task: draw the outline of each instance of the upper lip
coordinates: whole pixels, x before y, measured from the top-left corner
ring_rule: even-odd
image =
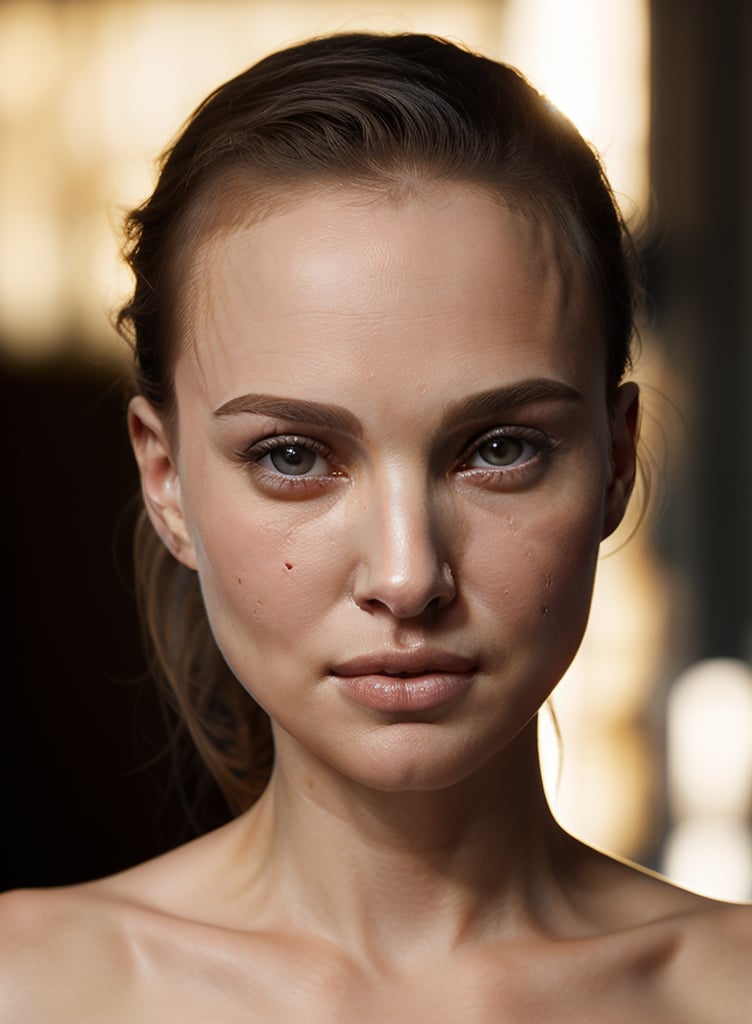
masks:
[[[475,662],[461,655],[446,651],[424,648],[418,648],[413,650],[403,651],[388,650],[356,656],[333,666],[331,670],[333,674],[340,676],[357,676],[387,673],[393,675],[404,673],[410,675],[418,675],[436,673],[465,673],[473,670],[476,666]]]

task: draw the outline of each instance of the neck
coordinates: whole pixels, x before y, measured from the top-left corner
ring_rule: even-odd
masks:
[[[368,959],[396,958],[399,962],[485,938],[540,929],[560,887],[557,880],[571,844],[553,820],[543,792],[538,765],[535,721],[502,753],[461,784],[435,792],[378,792],[347,782],[333,771],[312,768],[296,759],[280,757],[267,792],[247,816],[244,826],[253,831],[253,848],[266,851],[254,871],[258,891],[273,893],[277,911],[282,897],[299,925],[302,913],[307,928],[350,949],[359,948]]]

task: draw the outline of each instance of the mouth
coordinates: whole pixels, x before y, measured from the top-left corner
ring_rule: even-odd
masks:
[[[474,661],[461,655],[446,651],[418,648],[407,651],[386,651],[358,656],[333,666],[331,673],[342,678],[366,675],[383,675],[394,678],[412,678],[435,674],[460,674],[474,671],[477,666]]]
[[[449,652],[423,649],[410,651],[389,651],[355,657],[332,667],[331,672],[339,688],[358,704],[377,711],[390,712],[424,711],[439,707],[457,698],[471,687],[475,677],[477,663],[463,656]]]
[[[414,678],[426,674],[425,672],[416,672],[412,673],[405,671],[396,672],[392,672],[384,671],[383,674],[394,678]]]

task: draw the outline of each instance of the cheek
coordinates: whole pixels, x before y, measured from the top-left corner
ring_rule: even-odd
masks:
[[[531,634],[531,645],[544,647],[547,640],[576,649],[587,621],[600,537],[600,506],[596,500],[589,505],[580,500],[553,502],[542,501],[502,515],[484,529],[474,529],[467,553],[468,572],[473,573],[472,588],[477,598],[494,616],[519,638],[526,633]]]
[[[300,516],[300,509],[277,506],[271,515],[267,505],[262,516],[245,494],[242,501],[216,502],[204,508],[196,532],[199,577],[210,621],[220,647],[242,679],[247,674],[238,662],[263,660],[290,655],[297,642],[314,634],[344,589],[342,559],[337,557],[336,533],[323,518]]]

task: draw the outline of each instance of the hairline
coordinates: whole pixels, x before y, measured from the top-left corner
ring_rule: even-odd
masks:
[[[445,186],[483,195],[517,215],[530,218],[538,213],[554,241],[559,271],[575,274],[593,302],[599,319],[602,314],[584,238],[574,215],[556,209],[555,193],[542,198],[540,190],[530,192],[478,175],[449,175],[427,165],[409,167],[405,164],[359,172],[306,175],[304,171],[275,182],[240,163],[220,169],[201,187],[197,188],[185,212],[174,227],[169,242],[165,289],[172,302],[165,350],[170,368],[170,402],[160,412],[176,452],[178,445],[178,409],[174,383],[174,368],[180,345],[191,344],[188,326],[196,312],[192,283],[204,256],[216,243],[231,236],[236,231],[261,224],[275,216],[293,211],[316,197],[341,195],[354,204],[403,203]]]

